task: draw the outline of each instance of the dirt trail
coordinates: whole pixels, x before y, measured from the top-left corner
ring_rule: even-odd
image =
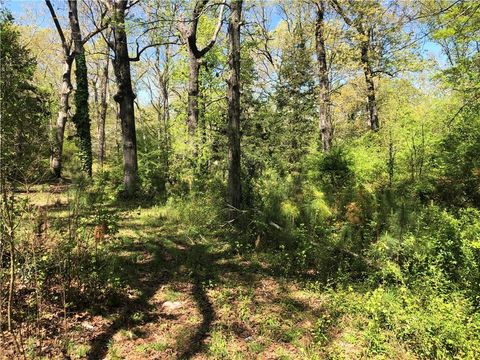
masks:
[[[316,358],[319,353],[314,340],[314,326],[321,310],[321,300],[318,295],[301,290],[296,282],[275,276],[267,266],[245,259],[231,251],[229,245],[215,238],[209,239],[203,237],[197,242],[175,229],[164,226],[152,228],[151,224],[143,227],[136,224],[136,242],[125,249],[129,257],[136,260],[130,286],[133,294],[110,319],[97,319],[97,335],[89,340],[89,359],[207,359],[211,358],[240,359]],[[123,225],[131,230],[135,227],[133,219]]]
[[[122,285],[117,295],[106,304],[96,304],[88,309],[78,306],[68,312],[68,316],[65,320],[60,309],[52,309],[41,342],[27,343],[32,339],[25,339],[27,348],[35,349],[31,354],[37,353],[49,359],[129,359],[133,360],[158,359],[320,359],[321,350],[316,339],[316,323],[322,311],[322,299],[320,293],[303,289],[295,279],[277,276],[271,268],[251,254],[249,258],[237,254],[222,234],[211,233],[193,236],[187,227],[158,214],[158,208],[121,210],[120,233],[110,241],[115,243],[111,255],[116,267],[115,274]],[[12,358],[6,352],[0,358]]]

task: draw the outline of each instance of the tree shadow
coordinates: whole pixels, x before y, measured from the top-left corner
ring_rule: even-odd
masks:
[[[120,309],[114,321],[109,325],[107,329],[93,338],[90,342],[91,348],[87,358],[90,360],[102,359],[107,355],[110,342],[117,331],[130,328],[138,322],[134,318],[135,313],[149,313],[151,309],[150,300],[160,286],[168,281],[170,277],[169,272],[159,272],[159,265],[163,263],[161,257],[162,249],[159,245],[149,260],[143,262],[139,265],[131,259],[123,259],[123,263],[122,267],[128,272],[134,269],[134,273],[122,274],[128,279],[128,285],[136,290],[140,291],[140,296],[133,299],[125,295],[115,300],[120,304]],[[158,317],[155,316],[149,316],[144,323],[157,321]],[[144,248],[137,246],[135,251],[144,250]]]
[[[160,240],[153,241],[149,240],[144,244],[128,244],[118,247],[117,250],[128,250],[137,253],[143,253],[152,255],[145,261],[139,264],[132,260],[132,256],[124,258],[117,257],[122,263],[121,268],[125,269],[121,276],[125,279],[128,286],[140,292],[142,296],[132,299],[127,296],[121,296],[115,300],[120,306],[114,321],[104,331],[93,338],[90,342],[90,350],[88,356],[89,360],[102,359],[107,355],[112,338],[118,331],[130,329],[140,324],[134,318],[137,313],[147,314],[140,323],[143,325],[157,321],[161,318],[172,319],[172,315],[162,314],[155,316],[148,316],[153,307],[149,302],[161,286],[174,280],[174,276],[185,277],[187,281],[193,283],[191,294],[203,319],[186,343],[186,350],[179,350],[178,359],[187,359],[198,353],[202,349],[204,340],[208,335],[215,317],[215,311],[206,293],[204,284],[211,276],[206,274],[206,267],[211,265],[219,258],[224,258],[228,253],[210,254],[207,246],[195,244],[191,245],[178,236],[166,236],[172,246],[163,246]],[[106,313],[112,313],[115,309],[108,309]]]
[[[189,344],[188,348],[182,351],[177,357],[177,359],[189,359],[201,351],[204,345],[204,340],[206,339],[210,332],[212,324],[215,318],[215,312],[213,306],[206,293],[203,286],[197,277],[192,290],[193,297],[196,302],[202,316],[202,321],[186,343]]]
[[[229,245],[224,242],[218,244],[208,243],[196,243],[187,236],[170,233],[162,227],[157,227],[158,233],[153,232],[151,224],[143,226],[134,223],[129,228],[145,235],[141,243],[128,242],[123,246],[116,247],[117,253],[128,251],[147,256],[141,263],[136,261],[134,256],[121,257],[117,255],[124,263],[121,267],[125,270],[121,275],[129,287],[140,292],[141,296],[132,299],[127,296],[120,296],[116,302],[120,305],[119,310],[111,309],[107,311],[110,315],[113,313],[117,314],[114,320],[104,331],[93,338],[90,342],[90,351],[87,359],[91,360],[104,358],[107,354],[114,335],[121,330],[127,330],[163,319],[176,320],[170,315],[162,313],[149,316],[152,311],[151,299],[162,286],[171,283],[185,281],[192,284],[191,295],[201,316],[201,321],[187,339],[177,343],[176,350],[176,359],[190,359],[205,349],[205,341],[209,336],[216,317],[214,306],[206,291],[208,284],[213,283],[220,286],[232,280],[240,286],[245,284],[251,287],[256,287],[256,281],[263,276],[279,277],[275,270],[265,265],[250,262],[238,263],[238,259],[234,259],[235,253]],[[294,306],[300,309],[303,304],[290,300],[290,306]],[[134,319],[137,313],[146,314],[140,322]],[[158,238],[159,232],[163,233],[162,238]]]

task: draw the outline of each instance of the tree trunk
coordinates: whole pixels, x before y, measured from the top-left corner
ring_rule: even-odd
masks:
[[[69,111],[69,99],[72,89],[71,78],[71,74],[73,59],[70,55],[64,58],[64,70],[62,76],[62,82],[60,96],[60,101],[55,136],[55,145],[54,147],[51,161],[51,165],[53,173],[56,178],[61,178],[63,146],[65,127]]]
[[[169,105],[169,76],[170,50],[167,44],[165,51],[164,66],[162,70],[160,66],[162,62],[159,48],[156,52],[156,62],[155,66],[157,82],[157,86],[159,90],[159,94],[156,107],[158,123],[158,133],[157,138],[159,155],[158,160],[161,167],[161,171],[158,177],[158,192],[166,199],[166,185],[169,174],[169,158],[170,154],[169,133],[169,118],[170,114]]]
[[[189,69],[188,92],[188,131],[190,136],[193,137],[198,123],[199,113],[198,99],[199,91],[199,78],[200,62],[190,50],[189,57]]]
[[[373,74],[369,60],[369,56],[368,52],[369,46],[368,41],[364,41],[361,45],[361,61],[363,66],[367,89],[367,107],[369,115],[370,128],[374,131],[379,131],[379,122],[374,83]]]
[[[108,105],[107,101],[108,93],[108,86],[109,64],[109,57],[107,54],[105,64],[102,71],[100,82],[100,105],[98,115],[98,122],[97,126],[98,134],[98,159],[100,167],[102,169],[105,159],[105,128],[107,112]]]
[[[325,42],[325,26],[324,22],[325,8],[325,4],[324,0],[317,1],[317,13],[315,34],[316,42],[316,48],[319,76],[319,126],[321,138],[322,150],[327,151],[330,149],[332,141],[332,125],[330,113],[330,84],[329,80]]]
[[[229,63],[230,75],[227,92],[228,102],[228,126],[227,130],[229,142],[228,159],[228,200],[230,205],[237,209],[241,208],[242,195],[241,180],[241,160],[240,137],[240,42],[240,33],[242,5],[242,0],[232,0],[231,5],[231,15],[228,30],[230,45]]]
[[[374,131],[378,131],[379,127],[379,121],[377,108],[373,75],[369,57],[369,53],[371,33],[372,29],[366,31],[361,18],[355,21],[351,18],[347,16],[345,12],[337,0],[331,0],[331,3],[339,15],[344,19],[345,23],[351,27],[355,27],[359,35],[364,38],[361,42],[360,46],[361,54],[361,61],[364,71],[367,90],[367,101],[368,99],[367,107],[369,115],[369,122],[370,128]]]
[[[168,178],[169,174],[171,145],[169,125],[170,121],[170,114],[169,91],[170,65],[170,50],[167,45],[167,49],[165,53],[165,68],[163,72],[163,79],[161,87],[162,98],[163,104],[163,111],[162,115],[164,139],[163,140],[164,144],[165,160],[165,168],[164,172],[165,176],[165,182]]]
[[[199,72],[202,58],[212,48],[216,41],[217,37],[222,25],[222,21],[224,5],[222,3],[217,26],[211,39],[203,49],[199,49],[197,46],[197,30],[199,20],[209,0],[196,0],[192,16],[190,27],[187,29],[182,26],[180,27],[180,31],[187,45],[189,57],[189,71],[188,94],[188,118],[187,123],[189,135],[191,138],[195,133],[195,131],[198,124],[199,114],[198,100],[199,90]]]
[[[134,105],[135,94],[132,87],[130,65],[130,60],[128,52],[127,37],[125,29],[125,13],[127,4],[127,0],[120,0],[113,3],[116,22],[112,25],[114,28],[114,55],[113,65],[117,86],[117,92],[114,96],[114,100],[119,104],[119,116],[121,125],[123,144],[124,178],[124,185],[127,197],[132,197],[138,188],[138,174],[137,151],[135,122]]]
[[[90,126],[89,105],[88,72],[78,16],[77,5],[77,0],[69,0],[69,15],[71,34],[74,45],[75,62],[76,66],[75,72],[77,88],[75,94],[75,103],[76,107],[73,121],[76,127],[79,144],[80,156],[83,170],[90,176],[92,176],[92,152]]]

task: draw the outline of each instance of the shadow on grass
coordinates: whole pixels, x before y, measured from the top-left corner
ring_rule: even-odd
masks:
[[[114,301],[120,305],[120,310],[111,325],[104,331],[96,336],[91,342],[91,349],[87,359],[102,359],[106,356],[111,339],[118,330],[131,328],[137,324],[134,318],[136,313],[149,313],[151,306],[148,301],[155,293],[158,288],[169,280],[169,274],[164,272],[161,274],[157,267],[163,263],[161,257],[161,249],[159,246],[149,259],[139,263],[131,257],[122,259],[123,263],[121,267],[125,273],[120,274],[127,279],[127,282],[130,287],[139,291],[141,295],[133,299],[127,295],[121,296]],[[158,319],[155,317],[148,317],[145,321],[152,322]],[[140,251],[140,247],[132,250],[136,251]]]
[[[102,359],[107,355],[112,338],[118,331],[131,329],[140,323],[143,325],[157,321],[161,318],[171,319],[171,315],[147,316],[153,310],[149,302],[161,286],[173,281],[178,281],[178,276],[183,277],[193,284],[192,294],[203,319],[191,336],[185,343],[185,349],[178,349],[178,359],[186,359],[190,358],[202,349],[204,340],[208,335],[215,317],[213,306],[206,294],[204,284],[209,279],[205,275],[207,266],[215,262],[215,258],[227,256],[226,253],[211,255],[207,246],[199,245],[189,245],[179,237],[171,236],[165,239],[170,246],[163,245],[159,240],[147,239],[144,244],[135,244],[131,243],[116,249],[122,251],[129,251],[140,256],[146,256],[147,260],[138,262],[135,256],[120,258],[122,272],[119,274],[130,288],[137,290],[142,295],[132,298],[124,295],[114,301],[119,304],[119,310],[112,309],[108,312],[116,314],[114,321],[101,333],[91,340],[91,349],[87,359]],[[142,314],[142,321],[135,320],[136,314]]]
[[[137,224],[130,224],[127,229],[134,228],[142,242],[129,242],[122,246],[116,248],[115,253],[130,252],[135,256],[118,257],[122,263],[120,276],[129,287],[138,291],[141,295],[137,297],[121,296],[116,300],[120,307],[106,312],[116,314],[113,322],[90,342],[91,348],[87,359],[103,359],[107,354],[113,337],[118,331],[131,329],[141,324],[153,323],[165,318],[166,314],[152,316],[152,306],[149,302],[155,294],[163,285],[179,281],[193,284],[191,294],[201,315],[202,319],[186,341],[177,342],[176,351],[176,359],[189,359],[205,349],[205,341],[209,335],[216,317],[215,309],[206,292],[206,285],[212,283],[218,285],[233,279],[238,285],[245,284],[251,287],[255,287],[258,275],[278,277],[270,267],[251,262],[239,263],[230,247],[223,242],[213,243],[195,243],[187,236],[169,233],[169,228],[157,223],[157,234],[152,229],[151,224],[144,226]],[[302,311],[309,310],[290,298],[289,306]],[[143,314],[142,321],[138,321],[138,313]]]

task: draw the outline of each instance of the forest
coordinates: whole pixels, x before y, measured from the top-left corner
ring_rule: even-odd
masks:
[[[0,13],[0,359],[307,359],[480,359],[480,1],[471,0],[1,0]]]

